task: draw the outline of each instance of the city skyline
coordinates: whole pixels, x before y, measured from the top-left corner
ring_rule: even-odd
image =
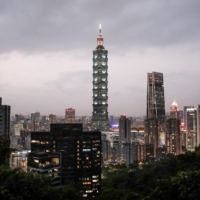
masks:
[[[109,77],[108,92],[109,115],[115,115],[119,116],[124,113],[129,116],[146,115],[146,72],[160,72],[164,74],[165,86],[165,108],[168,113],[170,106],[175,98],[182,111],[184,105],[191,105],[195,107],[199,104],[200,95],[198,87],[200,81],[198,77],[200,70],[198,66],[200,62],[199,27],[200,15],[199,11],[200,5],[199,1],[172,1],[162,2],[158,1],[122,2],[115,4],[107,1],[105,5],[100,1],[94,1],[89,0],[82,3],[77,1],[69,2],[61,1],[57,2],[53,1],[46,2],[8,1],[0,3],[0,25],[1,31],[0,44],[0,96],[3,100],[2,105],[11,105],[11,114],[26,114],[39,111],[43,114],[53,113],[63,115],[66,108],[71,107],[76,109],[76,116],[86,115],[91,117],[92,109],[92,51],[95,45],[98,32],[98,24],[101,23],[106,47],[109,51],[108,70]]]

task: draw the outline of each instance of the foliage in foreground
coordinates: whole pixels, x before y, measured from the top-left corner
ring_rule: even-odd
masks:
[[[9,161],[9,157],[12,151],[12,149],[10,147],[10,140],[5,139],[1,137],[0,138],[0,166],[3,165],[8,167],[9,166],[9,162],[7,161]]]
[[[183,154],[176,156],[172,155],[168,155],[168,158],[143,165],[143,169],[139,169],[135,166],[129,167],[112,166],[108,168],[103,169],[103,174],[105,178],[102,181],[102,192],[100,196],[96,199],[100,200],[104,200],[108,199],[113,200],[141,200],[139,199],[146,200],[167,200],[171,199],[186,200],[195,200],[200,199],[200,146],[193,152],[187,152]]]
[[[79,199],[79,194],[77,190],[71,185],[55,187],[51,186],[49,178],[43,175],[37,174],[38,173],[29,172],[27,173],[19,169],[16,169],[12,170],[1,166],[0,171],[0,199],[3,200],[27,200],[25,199],[33,200],[37,199],[38,200],[42,200],[46,199],[51,200],[70,200],[75,199],[73,200]]]

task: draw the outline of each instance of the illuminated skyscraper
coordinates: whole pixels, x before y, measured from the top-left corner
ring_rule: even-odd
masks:
[[[108,58],[107,59],[108,51],[104,48],[103,43],[103,38],[101,32],[101,25],[99,28],[99,36],[97,39],[97,46],[95,50],[93,52],[93,103],[92,124],[92,130],[99,130],[103,131],[108,130],[109,126],[108,113],[108,80],[107,82],[108,76],[108,72],[107,74],[108,66],[107,64]]]
[[[164,90],[164,86],[163,73],[153,72],[147,74],[147,118],[165,119],[165,105]]]
[[[154,149],[153,150],[149,151],[154,153],[154,155],[148,155],[149,158],[153,158],[157,153],[162,151],[156,149],[163,147],[164,145],[165,147],[165,106],[164,89],[164,85],[163,74],[157,72],[147,73],[147,118],[145,121],[145,129],[144,133],[145,139],[146,144],[152,144],[152,146],[148,146]]]
[[[170,116],[166,123],[166,147],[167,153],[172,153],[177,155],[181,153],[182,151],[181,144],[181,140],[180,121],[180,117],[179,112],[180,110],[177,103],[176,104],[175,99],[170,108]]]
[[[68,123],[75,123],[75,109],[69,108],[67,110],[66,108],[65,115],[65,122]]]
[[[186,112],[188,108],[194,108],[194,106],[184,106],[184,114],[183,112],[184,116],[184,127],[187,131],[187,112]]]
[[[186,139],[187,143],[186,146],[187,150],[189,150],[193,151],[197,145],[197,109],[195,108],[187,108],[186,111],[186,116],[187,120],[186,118],[187,124],[187,141]]]
[[[174,101],[171,106],[170,109],[170,118],[174,118],[179,119],[180,117],[180,110],[178,106],[178,105],[175,100]]]

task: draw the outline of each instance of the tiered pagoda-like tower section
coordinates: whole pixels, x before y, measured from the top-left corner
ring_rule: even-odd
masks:
[[[99,36],[97,39],[97,46],[95,50],[93,52],[93,103],[92,124],[92,130],[98,130],[105,131],[109,129],[108,114],[108,72],[107,74],[108,66],[107,64],[108,58],[107,59],[108,51],[104,48],[103,44],[103,40],[101,32],[101,27],[99,27]]]

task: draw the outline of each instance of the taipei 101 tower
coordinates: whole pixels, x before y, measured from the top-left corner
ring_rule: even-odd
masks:
[[[109,129],[108,116],[108,72],[107,74],[108,67],[107,63],[108,59],[108,51],[104,48],[103,43],[104,41],[101,32],[101,25],[99,25],[99,35],[97,39],[97,46],[95,50],[93,52],[93,103],[92,124],[92,130],[96,130],[105,131]]]

